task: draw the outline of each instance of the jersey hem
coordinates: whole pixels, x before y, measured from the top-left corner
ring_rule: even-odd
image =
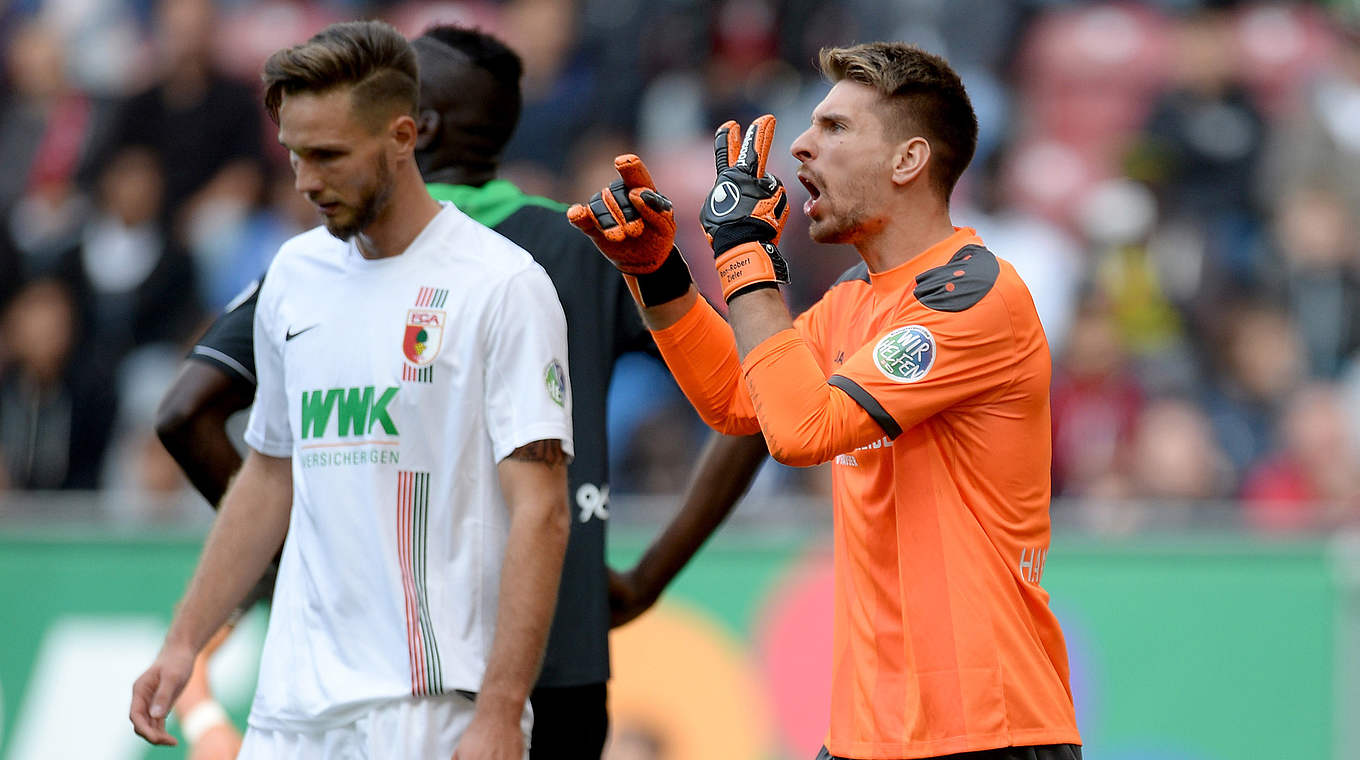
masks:
[[[293,453],[293,447],[291,442],[275,442],[266,440],[261,436],[248,429],[243,437],[247,445],[252,449],[264,455],[279,458],[290,458]]]
[[[844,743],[827,741],[827,749],[833,755],[861,760],[910,760],[1011,747],[1038,746],[1054,744],[1069,744],[1082,745],[1078,731],[1056,732],[1051,729],[1036,730],[993,734],[979,736],[971,735],[954,737],[926,742],[850,742]]]
[[[555,423],[541,423],[518,430],[506,439],[510,442],[504,446],[496,445],[493,452],[494,459],[498,463],[506,458],[517,449],[527,444],[540,440],[557,440],[561,442],[563,452],[569,457],[574,457],[574,448],[570,429]]]
[[[194,345],[187,358],[204,362],[219,367],[235,378],[253,387],[257,385],[256,376],[241,363],[221,350],[203,345]]]

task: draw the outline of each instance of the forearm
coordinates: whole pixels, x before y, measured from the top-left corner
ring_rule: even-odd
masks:
[[[735,504],[745,493],[768,454],[763,435],[727,436],[713,434],[705,445],[689,482],[681,508],[663,532],[648,548],[633,571],[644,598],[649,603],[655,600],[731,512]]]
[[[172,432],[162,432],[161,441],[197,491],[215,508],[220,504],[232,477],[240,469],[243,460],[225,433],[226,416],[206,412]]]
[[[232,414],[249,406],[253,398],[253,388],[239,378],[230,375],[212,364],[190,358],[184,361],[177,376],[161,401],[156,414],[156,431],[162,443],[195,487],[214,508],[218,507],[232,477],[241,467],[242,459],[226,434],[226,423]]]
[[[742,377],[741,366],[731,328],[716,312],[691,289],[690,295],[644,311],[644,318],[665,361],[683,392],[707,425],[718,432],[733,435],[748,435],[760,430]]]
[[[794,329],[786,329],[773,335],[747,353],[743,366],[752,397],[759,399],[757,407],[760,424],[771,454],[779,462],[794,466],[810,466],[828,461],[836,456],[885,437],[884,431],[857,402],[825,376],[808,346]]]
[[[487,710],[517,720],[539,672],[554,611],[569,531],[569,511],[567,506],[565,463],[552,468],[553,474],[544,477],[542,463],[505,461],[501,466],[503,486],[512,480],[517,482],[504,490],[511,516],[501,574],[495,634],[478,699],[478,711]]]
[[[780,291],[774,288],[760,288],[745,291],[735,295],[730,301],[728,318],[733,330],[740,355],[744,359],[754,347],[780,331],[793,328],[793,322]]]
[[[269,562],[279,550],[287,531],[292,497],[291,460],[268,457],[252,452],[222,501],[221,509],[208,538],[198,566],[186,592],[167,636],[167,645],[184,646],[195,652],[201,650],[264,572]]]

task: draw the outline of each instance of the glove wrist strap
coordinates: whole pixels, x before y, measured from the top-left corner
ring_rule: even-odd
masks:
[[[673,246],[660,266],[655,270],[649,273],[634,275],[624,273],[624,279],[635,300],[644,307],[657,306],[680,297],[687,293],[693,281],[691,274],[685,261],[677,248]]]
[[[715,262],[722,287],[724,299],[730,301],[735,294],[756,285],[788,284],[789,280],[787,265],[777,247],[772,243],[748,242],[732,246],[716,257]]]

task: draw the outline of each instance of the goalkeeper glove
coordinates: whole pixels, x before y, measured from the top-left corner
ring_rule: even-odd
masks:
[[[767,114],[756,119],[748,128],[743,140],[738,123],[729,120],[717,130],[715,137],[716,182],[701,210],[701,222],[713,248],[724,297],[730,302],[734,295],[751,288],[770,287],[790,282],[787,264],[776,246],[789,212],[787,196],[781,180],[765,171],[776,122],[773,116]]]
[[[674,245],[675,225],[672,202],[657,191],[649,172],[640,158],[631,153],[615,157],[615,167],[621,178],[592,196],[588,204],[574,204],[567,212],[569,221],[593,240],[596,246],[622,273],[635,299],[644,306],[655,306],[677,298],[688,292],[692,279],[684,260]]]

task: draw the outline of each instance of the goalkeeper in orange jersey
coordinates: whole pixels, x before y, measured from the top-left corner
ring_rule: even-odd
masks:
[[[1050,538],[1050,354],[1031,296],[1011,265],[987,249],[973,230],[952,225],[948,199],[976,146],[977,122],[961,80],[943,59],[899,42],[823,50],[821,69],[835,83],[791,148],[810,198],[803,205],[814,241],[854,245],[864,261],[846,272],[809,310],[793,320],[777,288],[790,274],[777,245],[789,209],[784,185],[765,170],[775,119],[761,116],[742,136],[733,121],[719,128],[715,145],[718,177],[699,215],[714,252],[731,324],[699,297],[674,243],[674,214],[636,155],[616,158],[620,179],[568,216],[622,272],[669,367],[706,423],[723,433],[762,433],[774,458],[795,466],[834,461],[835,602],[831,714],[823,758],[887,759],[928,758],[1065,760],[1081,757],[1063,637],[1040,582]]]

